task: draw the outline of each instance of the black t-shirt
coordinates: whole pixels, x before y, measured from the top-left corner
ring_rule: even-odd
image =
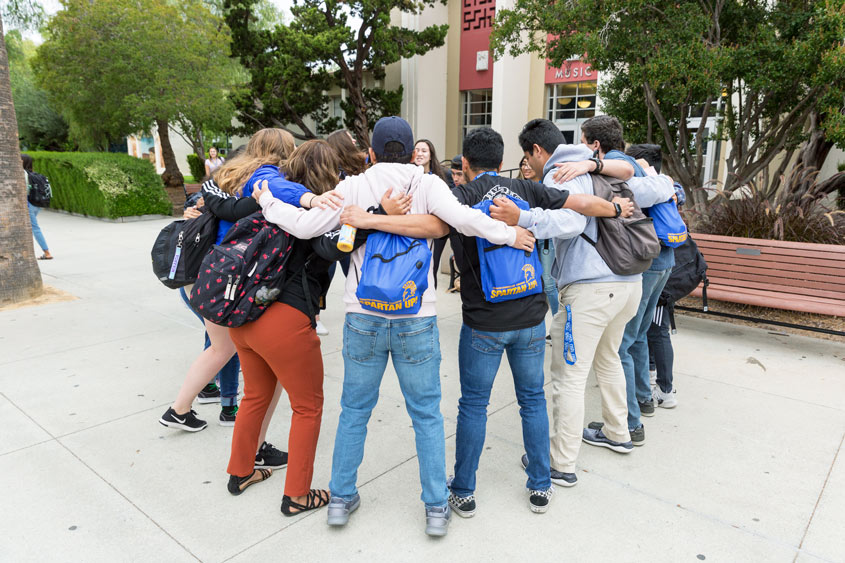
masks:
[[[538,325],[544,319],[548,306],[544,292],[495,304],[485,300],[480,284],[480,268],[475,237],[464,236],[453,229],[451,233],[452,246],[461,276],[461,290],[463,322],[476,330],[498,332],[524,329]],[[472,206],[482,201],[505,195],[526,201],[531,208],[557,209],[563,206],[569,193],[533,181],[508,178],[486,174],[468,183],[454,188],[453,193],[462,203]]]

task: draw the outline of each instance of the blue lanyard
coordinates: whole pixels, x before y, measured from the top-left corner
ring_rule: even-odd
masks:
[[[473,181],[476,180],[480,177],[485,175],[498,176],[498,173],[495,171],[486,171],[476,175],[473,179]]]
[[[563,354],[565,362],[569,365],[574,365],[577,360],[572,330],[572,316],[571,307],[568,303],[565,307],[566,313],[566,321],[564,335],[564,343]]]

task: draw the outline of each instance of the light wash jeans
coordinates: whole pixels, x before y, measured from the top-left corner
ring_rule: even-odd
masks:
[[[344,377],[339,421],[334,446],[330,490],[332,495],[349,499],[357,493],[357,472],[363,457],[368,422],[379,397],[379,389],[389,356],[391,357],[414,429],[422,493],[421,498],[427,508],[446,506],[448,494],[445,470],[445,439],[443,418],[440,411],[441,392],[439,371],[441,358],[436,316],[399,319],[390,319],[373,315],[347,313],[343,338]]]
[[[221,406],[231,407],[237,405],[240,365],[239,355],[236,352],[232,357],[217,374],[216,381],[220,389],[221,397]],[[181,296],[188,307],[200,320],[204,325],[204,320],[191,306],[184,287],[178,289]],[[204,350],[211,346],[208,334],[205,332],[205,339]]]
[[[649,356],[647,334],[653,318],[659,297],[672,271],[670,267],[663,270],[646,270],[642,275],[642,296],[635,316],[627,323],[619,350],[619,354],[625,374],[628,410],[628,429],[633,430],[641,426],[639,402],[649,401],[652,396],[649,378]]]
[[[27,203],[33,234],[38,244],[44,252],[49,251],[48,246],[37,220],[37,216],[41,208],[33,205],[27,201]]]
[[[529,461],[526,471],[528,475],[527,487],[532,490],[544,490],[550,488],[549,426],[544,389],[545,322],[534,327],[504,332],[479,331],[463,325],[460,333],[459,350],[459,365],[461,389],[457,422],[455,476],[451,486],[452,493],[460,497],[466,497],[474,493],[476,486],[476,473],[486,437],[487,408],[493,384],[504,352],[506,352],[513,376],[515,390],[520,409],[524,447]]]

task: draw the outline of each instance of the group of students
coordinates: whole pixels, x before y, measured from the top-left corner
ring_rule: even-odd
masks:
[[[530,510],[546,512],[556,485],[571,486],[577,482],[575,467],[581,441],[625,454],[643,442],[638,387],[633,410],[621,357],[628,353],[638,378],[642,355],[624,349],[630,323],[633,349],[641,332],[637,315],[648,313],[655,284],[645,275],[616,276],[587,239],[597,240],[597,217],[621,217],[674,197],[673,180],[645,170],[615,147],[595,146],[565,144],[561,131],[547,119],[528,122],[517,139],[525,155],[523,179],[500,177],[505,143],[499,133],[487,127],[468,132],[460,159],[462,179],[447,185],[428,141],[415,142],[410,125],[400,117],[385,117],[375,124],[370,148],[363,153],[346,131],[295,147],[291,135],[277,128],[256,132],[242,152],[229,158],[203,185],[200,210],[219,217],[218,243],[232,224],[261,210],[263,217],[294,237],[286,268],[293,283],[285,283],[277,299],[258,319],[233,329],[205,321],[207,347],[192,364],[175,401],[159,421],[166,426],[195,432],[207,426],[191,408],[193,399],[222,401],[221,423],[234,423],[227,489],[234,495],[270,477],[272,470],[288,466],[281,509],[288,516],[326,506],[329,526],[344,526],[361,501],[356,482],[368,428],[388,359],[392,361],[414,430],[427,535],[445,536],[453,512],[465,518],[476,514],[476,474],[485,439],[486,409],[503,353],[507,353],[520,410],[525,451],[522,457]],[[454,476],[447,479],[443,418],[441,414],[440,345],[435,306],[437,258],[428,272],[416,313],[396,314],[367,307],[357,294],[367,266],[367,239],[382,232],[423,240],[429,249],[448,235],[461,276],[462,325],[458,346],[460,380]],[[323,367],[315,313],[323,306],[336,261],[348,261],[345,281],[343,343],[344,379],[328,490],[310,488],[323,404]],[[547,297],[543,289],[512,299],[491,299],[484,289],[485,248],[513,247],[528,256],[545,239],[544,289],[555,286],[553,302],[561,307],[552,320],[552,422],[548,420],[544,387]],[[287,453],[268,444],[265,434],[283,388],[292,408]],[[585,385],[589,369],[595,370],[603,401],[603,421],[583,428]],[[634,199],[595,197],[591,172],[626,180]],[[357,228],[351,253],[338,248],[341,224]],[[237,408],[237,361],[243,369],[244,395]],[[208,384],[220,372],[220,390]],[[525,281],[533,281],[534,268],[526,268]],[[654,278],[662,277],[665,264],[660,262]]]

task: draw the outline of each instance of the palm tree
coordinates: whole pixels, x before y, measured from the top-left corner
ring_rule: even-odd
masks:
[[[17,124],[11,91],[8,56],[6,50],[2,18],[0,18],[0,305],[13,303],[39,295],[43,290],[41,275],[36,260],[26,199],[26,185],[21,163]]]

